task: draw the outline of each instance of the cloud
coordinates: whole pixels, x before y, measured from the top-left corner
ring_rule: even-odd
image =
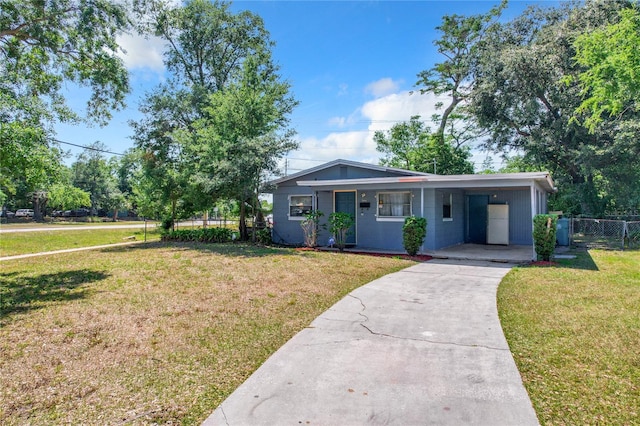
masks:
[[[383,78],[369,84],[365,87],[365,93],[370,93],[375,97],[379,97],[387,95],[398,91],[401,81],[395,81],[390,78]]]
[[[289,173],[316,166],[323,162],[327,162],[340,158],[374,164],[378,164],[381,155],[376,149],[376,145],[373,139],[375,131],[386,131],[399,122],[408,121],[413,115],[419,115],[426,120],[430,120],[432,115],[437,112],[436,107],[437,103],[445,100],[445,98],[427,94],[404,92],[390,94],[365,103],[356,109],[348,118],[340,117],[334,117],[328,121],[335,125],[339,125],[343,128],[350,126],[355,126],[363,122],[368,123],[365,128],[356,129],[330,133],[323,137],[308,137],[300,139],[300,149],[288,157],[300,159],[289,161]]]
[[[123,34],[118,37],[118,43],[127,53],[118,52],[119,55],[123,60],[128,70],[144,69],[151,70],[159,74],[164,73],[163,53],[165,49],[165,42],[159,38],[154,36],[147,38],[137,35]]]

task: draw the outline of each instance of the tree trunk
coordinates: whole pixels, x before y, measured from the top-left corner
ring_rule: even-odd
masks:
[[[240,240],[245,241],[249,240],[248,239],[248,235],[246,223],[246,210],[245,201],[241,199],[240,204],[240,213],[239,224]]]

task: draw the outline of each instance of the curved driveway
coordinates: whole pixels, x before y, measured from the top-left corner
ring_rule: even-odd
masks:
[[[205,425],[338,425],[385,424],[408,425],[536,425],[538,421],[504,337],[497,314],[496,291],[499,283],[512,265],[487,262],[432,260],[383,277],[357,289],[320,316],[307,328],[296,335],[272,356],[205,420]]]

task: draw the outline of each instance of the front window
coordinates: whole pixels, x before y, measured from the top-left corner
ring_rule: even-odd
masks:
[[[289,197],[289,218],[294,219],[304,219],[305,216],[311,212],[313,208],[311,195],[293,195]]]
[[[378,194],[378,217],[403,218],[411,215],[411,192],[387,192]]]

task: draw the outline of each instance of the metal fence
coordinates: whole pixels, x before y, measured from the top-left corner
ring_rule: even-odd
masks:
[[[590,248],[623,249],[640,249],[640,221],[613,220],[605,219],[577,218],[572,218],[569,231],[570,241],[571,244],[580,245]]]

